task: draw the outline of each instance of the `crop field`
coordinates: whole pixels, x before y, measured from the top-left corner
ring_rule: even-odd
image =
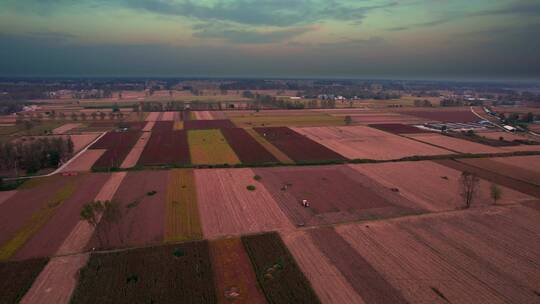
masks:
[[[407,134],[406,136],[428,144],[434,145],[448,150],[453,152],[468,153],[499,153],[504,151],[499,148],[494,147],[470,141],[456,138],[439,134],[433,133],[425,133],[421,134]]]
[[[196,117],[196,120],[213,120],[214,118],[210,111],[196,111],[192,113],[194,113]]]
[[[277,127],[273,128],[254,128],[261,136],[281,150],[289,157],[296,162],[307,161],[311,161],[344,160],[344,157],[330,149],[322,145],[295,131],[286,127]]]
[[[69,232],[69,235],[65,238],[56,253],[57,256],[69,255],[79,253],[86,249],[88,244],[95,232],[95,227],[79,217],[75,225]],[[111,201],[126,175],[126,172],[116,172],[106,176],[108,176],[108,178],[92,201],[101,201],[99,202]],[[97,220],[99,223],[100,216],[97,216]],[[86,200],[80,204],[88,203]],[[78,209],[80,215],[80,208],[79,210]]]
[[[67,133],[73,129],[80,127],[82,125],[79,123],[68,123],[52,130],[52,133],[55,134],[63,134]]]
[[[279,161],[247,132],[241,128],[227,128],[225,129],[221,129],[221,132],[237,155],[242,163],[252,164],[269,163],[274,163]]]
[[[154,126],[156,121],[147,121],[145,125],[142,130],[144,132],[148,132],[152,131],[152,130]]]
[[[309,226],[322,225],[363,219],[382,218],[422,212],[421,208],[415,207],[414,203],[396,193],[389,188],[384,187],[366,176],[346,166],[328,166],[320,167],[303,167],[265,168],[255,169],[255,174],[261,177],[260,181],[268,190],[284,213],[288,216],[292,223],[298,226]],[[310,203],[310,208],[304,208],[301,203],[304,199]]]
[[[299,115],[276,115],[252,112],[250,113],[226,113],[227,117],[229,117],[236,126],[241,127],[279,127],[294,126],[298,127],[303,126],[335,126],[344,125],[344,118],[330,116],[330,115],[314,112],[309,112],[305,111]]]
[[[441,155],[453,154],[452,152],[425,144],[396,135],[365,126],[353,126],[351,127],[324,127],[302,128],[295,128],[295,131],[302,134],[349,159],[370,159],[385,160],[398,159],[410,156]]]
[[[539,186],[510,177],[506,176],[503,172],[492,171],[493,168],[486,167],[486,164],[479,163],[474,165],[474,158],[466,162],[451,160],[437,160],[436,162],[442,165],[461,171],[465,171],[476,174],[480,178],[525,194],[538,198],[540,197],[540,188]],[[484,161],[480,159],[480,163]]]
[[[423,118],[432,121],[446,122],[463,123],[475,122],[480,120],[477,116],[472,113],[469,108],[466,108],[462,110],[431,109],[423,110],[403,110],[400,114],[404,114]]]
[[[523,140],[534,140],[534,137],[520,134],[504,132],[500,131],[492,131],[488,132],[480,132],[476,133],[477,135],[491,139],[500,140],[501,138],[506,141]],[[537,138],[537,140],[540,140],[540,138]]]
[[[492,158],[493,161],[499,162],[518,167],[521,169],[528,171],[532,171],[539,175],[540,175],[540,166],[537,165],[540,164],[540,156],[516,156],[514,157],[508,157]]]
[[[20,303],[25,304],[30,304],[37,303],[41,304],[54,303],[69,303],[73,291],[77,283],[79,271],[87,262],[88,258],[88,254],[80,254],[76,255],[52,257],[47,264],[39,274],[28,291],[24,296]]]
[[[298,266],[290,253],[277,233],[268,233],[242,237],[242,242],[251,261],[258,281],[269,303],[320,303],[318,298],[311,285]]]
[[[190,164],[190,155],[186,131],[182,130],[176,130],[178,131],[157,132],[153,132],[138,161],[138,165],[153,165],[176,164],[182,165],[183,164]]]
[[[215,240],[210,242],[210,253],[216,286],[217,303],[245,303],[262,304],[266,303],[265,298],[257,283],[256,277],[249,259],[239,238],[229,238],[225,239]],[[235,292],[238,294],[236,297]]]
[[[396,123],[387,123],[385,124],[373,124],[367,125],[370,127],[391,133],[398,134],[423,133],[430,133],[430,131],[428,131],[409,125],[402,124]]]
[[[131,150],[127,155],[123,161],[120,167],[123,168],[130,168],[136,165],[149,140],[151,133],[149,132],[142,132],[140,137],[135,144]]]
[[[229,145],[220,130],[189,130],[187,134],[191,159],[191,163],[196,164],[235,164],[240,163],[238,157]]]
[[[52,176],[54,177],[44,178],[40,181],[36,181],[36,185],[28,189],[19,189],[16,194],[12,196],[0,205],[0,261],[10,259],[16,251],[43,225],[60,204],[64,202],[66,195],[72,194],[72,188],[69,184],[68,178],[60,176]]]
[[[0,263],[0,288],[0,303],[18,303],[22,299],[24,295],[31,286],[35,279],[48,262],[48,259],[44,258],[40,259],[36,259],[14,262],[4,262]]]
[[[165,214],[165,201],[168,172],[164,171],[150,171],[146,172],[129,172],[123,180],[118,189],[113,197],[112,202],[118,204],[118,216],[116,220],[106,222],[100,221],[97,230],[88,245],[88,249],[95,248],[118,248],[151,245],[152,244],[160,244],[164,238]]]
[[[510,160],[506,160],[505,163],[493,159],[481,158],[476,159],[464,159],[459,161],[472,166],[478,167],[524,182],[536,185],[540,187],[540,176],[539,172],[540,163],[534,162],[535,158],[530,159],[525,161],[521,160],[522,164],[521,167],[515,165]],[[523,164],[529,163],[528,168]],[[539,160],[537,156],[535,160]]]
[[[212,129],[216,129],[233,128],[236,126],[229,120],[226,119],[222,120],[193,120],[185,121],[184,124],[184,128],[188,130],[197,130]],[[192,113],[196,113],[198,112],[194,112]]]
[[[292,225],[263,185],[254,180],[255,173],[252,169],[229,169],[195,170],[195,179],[197,186],[197,193],[199,212],[201,219],[204,237],[210,239],[226,235],[235,235],[265,231],[292,229]],[[254,185],[255,189],[251,191],[246,188],[250,185]]]
[[[165,220],[165,233],[164,238],[165,242],[174,242],[187,240],[200,239],[203,237],[197,202],[197,194],[194,174],[192,170],[171,170],[169,174],[166,199]]]
[[[168,132],[173,130],[174,122],[172,121],[156,121],[152,129],[153,132]]]
[[[175,119],[175,112],[164,112],[160,118],[161,121],[174,121]]]
[[[74,303],[212,303],[216,303],[216,298],[208,242],[203,240],[189,243],[147,248],[116,252],[92,254],[88,263],[81,271],[79,281],[71,300]]]
[[[89,148],[92,149],[108,149],[93,165],[94,168],[107,168],[120,167],[123,161],[141,136],[141,132],[128,132],[109,132]]]
[[[346,116],[350,116],[353,124],[367,125],[372,124],[420,124],[425,122],[425,119],[408,115],[392,112],[380,112],[366,111],[350,114],[349,115],[350,111],[344,111],[343,113],[337,112],[329,112],[334,116],[343,120]]]
[[[95,163],[107,150],[103,149],[88,149],[74,160],[61,171],[64,172],[77,172],[90,171]]]
[[[455,210],[463,208],[464,204],[461,194],[461,171],[455,170],[430,161],[421,161],[419,162],[407,162],[372,164],[350,165],[353,168],[388,188],[392,188],[397,189],[399,194],[415,204],[419,207],[431,211],[436,212],[448,210]],[[490,196],[490,189],[491,183],[485,180],[481,180],[478,187],[477,193],[473,201],[474,207],[492,205],[493,201]],[[529,196],[505,187],[501,186],[502,198],[496,203],[501,204],[510,204],[524,202],[533,199]]]
[[[43,209],[38,212],[52,212],[49,216],[44,215],[46,220],[40,227],[20,248],[14,255],[13,258],[19,260],[27,259],[36,257],[51,256],[55,254],[73,229],[80,220],[80,211],[83,205],[93,200],[96,196],[109,177],[109,174],[84,174],[86,175],[75,177],[69,177],[75,181],[68,181],[65,185],[69,187],[70,183],[76,183],[70,188],[63,188],[64,193],[58,193],[58,197],[62,196],[66,197],[71,191],[71,195],[52,210]],[[34,223],[38,219],[35,213],[34,218]]]
[[[306,231],[297,231],[295,232],[282,235],[282,239],[298,264],[300,268],[308,279],[322,303],[334,304],[351,303],[364,304],[362,299],[341,273],[317,247]]]
[[[390,284],[384,276],[378,271],[342,237],[332,228],[319,228],[321,229],[311,230],[308,233],[316,246],[334,265],[342,274],[353,288],[362,298],[367,303],[408,303],[400,291]]]
[[[145,117],[145,121],[149,122],[152,121],[159,121],[162,114],[161,112],[150,112],[146,118]]]
[[[538,226],[540,214],[537,210],[520,205],[504,207],[492,207],[487,210],[481,209],[465,212],[384,222],[374,222],[367,224],[354,224],[336,227],[332,237],[321,235],[319,230],[310,231],[313,237],[317,239],[326,247],[326,254],[336,257],[331,262],[346,264],[340,268],[346,278],[349,272],[355,276],[347,279],[355,286],[352,280],[364,281],[356,289],[362,298],[368,302],[373,296],[377,296],[377,303],[397,303],[396,299],[388,299],[388,295],[399,294],[400,298],[412,303],[534,303],[538,298],[537,292],[540,279],[537,262],[540,258],[540,242]],[[345,258],[344,252],[335,245],[337,234],[347,243],[348,251],[361,258]],[[362,269],[358,266],[366,263],[371,270]]]
[[[265,139],[263,136],[253,129],[251,128],[246,128],[248,129],[244,129],[247,133],[251,135],[254,140],[255,140],[276,159],[280,162],[286,164],[292,164],[295,162],[291,159],[284,153]]]

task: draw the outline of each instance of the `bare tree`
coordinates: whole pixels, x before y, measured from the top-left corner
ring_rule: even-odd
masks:
[[[493,200],[494,201],[494,205],[496,205],[498,200],[501,199],[502,195],[502,190],[499,186],[495,184],[491,184],[490,189],[490,196]]]
[[[96,232],[100,248],[103,244],[103,243],[99,229],[97,229],[101,216],[103,212],[103,205],[98,201],[94,201],[83,205],[80,215],[81,219],[85,221],[93,227]]]
[[[466,209],[470,207],[476,195],[477,190],[478,186],[480,180],[476,174],[466,171],[464,171],[461,176],[461,195],[464,201]]]

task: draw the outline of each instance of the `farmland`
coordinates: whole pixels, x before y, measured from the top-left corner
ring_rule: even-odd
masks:
[[[214,129],[233,128],[235,127],[233,123],[229,120],[190,120],[184,122],[184,128],[188,130]]]
[[[170,242],[193,239],[202,239],[202,231],[200,221],[199,212],[197,206],[197,197],[196,186],[194,178],[194,174],[192,170],[172,170],[169,175],[166,198],[166,203],[165,234],[164,238],[166,242]]]
[[[141,132],[133,132],[109,132],[89,148],[92,149],[106,149],[106,152],[102,154],[100,158],[94,163],[93,167],[98,168],[103,168],[120,167],[120,166],[125,158],[130,152],[133,147],[141,136]]]
[[[353,126],[351,127],[325,127],[303,128],[295,128],[294,130],[300,133],[349,159],[374,159],[383,160],[398,159],[409,156],[420,155],[439,155],[452,154],[452,152],[402,137],[365,126]]]
[[[294,126],[320,126],[318,125],[333,126],[344,125],[344,121],[343,118],[335,117],[325,114],[313,112],[314,113],[304,112],[300,115],[289,114],[291,113],[295,113],[295,111],[285,111],[285,113],[280,115],[276,114],[265,114],[263,113],[259,114],[254,112],[246,113],[227,113],[228,116],[237,127],[271,127]]]
[[[307,161],[313,161],[344,160],[344,157],[322,145],[302,135],[294,130],[284,127],[276,127],[274,128],[255,128],[256,131],[268,141],[285,153],[285,154],[296,162]]]
[[[421,208],[416,208],[413,203],[377,183],[365,176],[346,166],[327,166],[323,167],[281,168],[256,169],[255,173],[261,177],[260,181],[269,191],[282,210],[296,226],[315,226],[363,219],[382,218],[421,212]],[[310,208],[306,208],[301,205],[302,200],[307,200],[310,204]]]
[[[0,276],[2,279],[0,282],[0,303],[18,303],[30,287],[35,279],[48,262],[48,259],[43,258],[41,259],[34,259],[21,262],[4,262],[0,263]]]
[[[240,161],[235,153],[228,144],[220,130],[191,130],[187,132],[191,158],[192,164],[233,164],[240,163]]]
[[[86,266],[81,270],[80,278],[71,300],[75,303],[133,303],[137,302],[148,303],[215,303],[216,299],[209,253],[208,242],[203,241],[117,252],[92,254]]]
[[[225,235],[237,235],[248,233],[286,229],[292,229],[290,222],[277,205],[271,195],[262,184],[256,182],[253,178],[256,174],[250,169],[218,169],[214,170],[195,170],[199,211],[201,218],[204,238],[213,238]],[[256,188],[253,192],[245,188],[253,184]]]
[[[309,282],[305,277],[281,239],[278,234],[273,233],[241,237],[242,241],[253,265],[257,279],[269,303],[320,303]]]
[[[186,164],[190,163],[190,156],[186,131],[180,130],[172,131],[153,132],[141,155],[137,164],[144,165],[182,164]]]
[[[436,146],[445,149],[449,151],[463,153],[497,153],[502,151],[501,149],[494,147],[477,143],[471,141],[465,140],[443,135],[434,133],[424,133],[422,134],[407,134],[406,136],[424,143]]]
[[[238,128],[229,128],[225,129],[220,130],[224,136],[229,144],[237,154],[242,163],[254,164],[261,163],[268,163],[277,162],[277,159],[260,144],[248,133],[244,129]]]

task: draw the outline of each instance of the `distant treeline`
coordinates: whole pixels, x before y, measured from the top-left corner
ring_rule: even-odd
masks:
[[[8,142],[0,143],[0,167],[3,171],[16,170],[20,170],[30,174],[45,168],[57,168],[59,164],[66,161],[72,156],[74,149],[74,144],[70,137],[66,138],[59,137],[32,138],[27,140],[18,140],[14,142]]]

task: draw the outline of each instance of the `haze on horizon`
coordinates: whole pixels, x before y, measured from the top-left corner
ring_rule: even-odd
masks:
[[[536,0],[362,0],[142,0],[0,0],[0,76],[173,76],[344,77],[429,78],[452,79],[540,79],[540,1]]]

